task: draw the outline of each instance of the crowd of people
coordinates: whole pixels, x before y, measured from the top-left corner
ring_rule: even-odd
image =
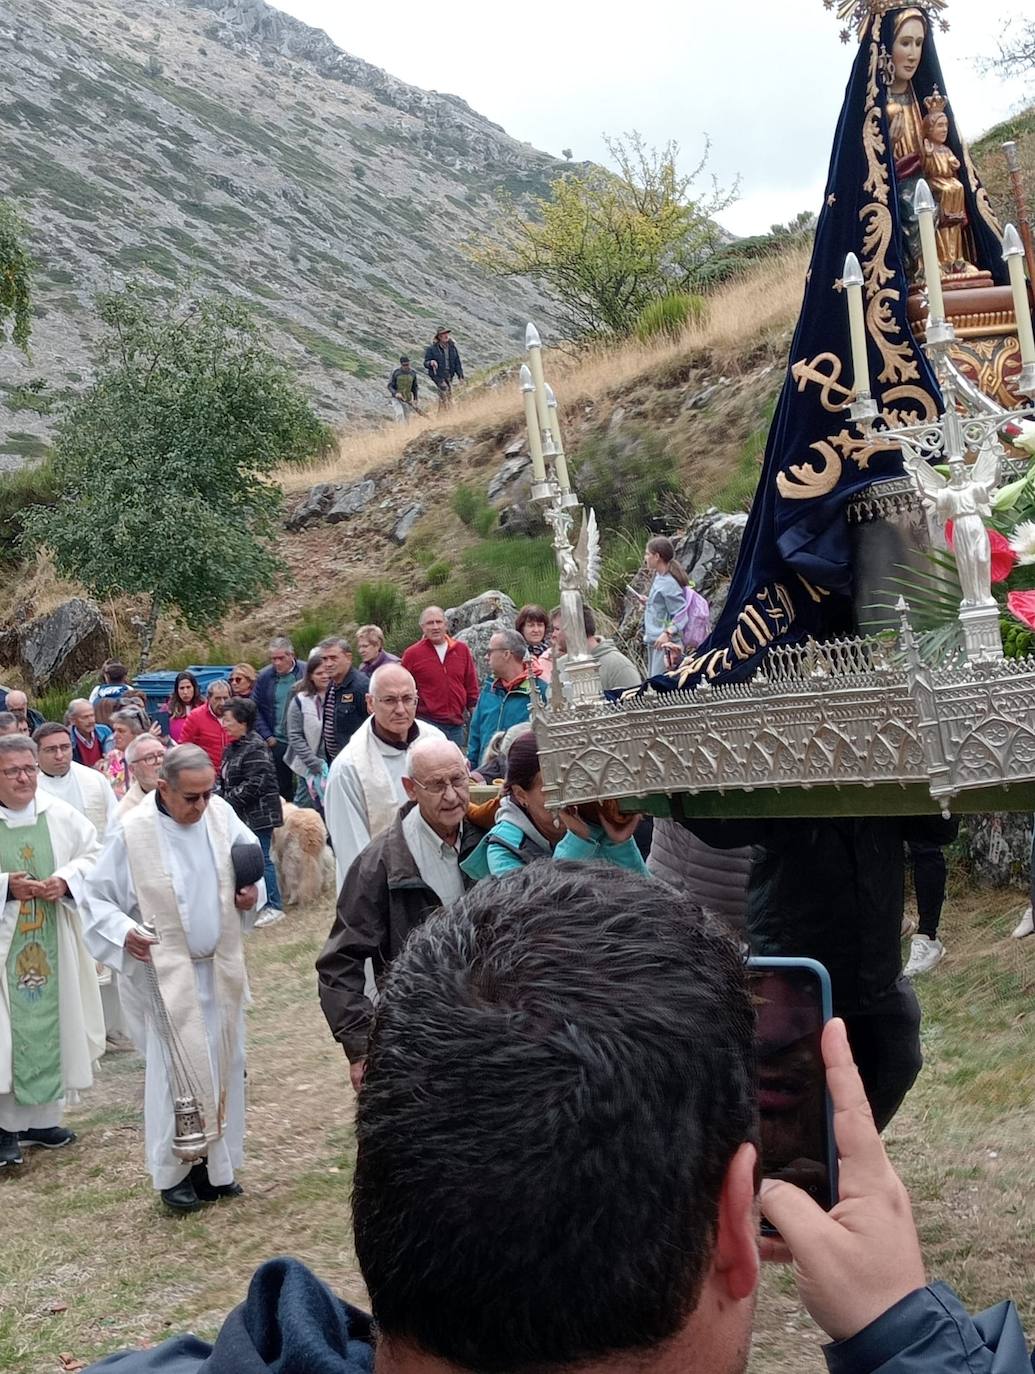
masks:
[[[761,953],[815,957],[829,970],[839,1028],[826,1039],[832,1093],[863,1094],[867,1112],[851,1143],[882,1176],[871,1203],[891,1213],[902,1196],[875,1134],[891,1120],[920,1069],[919,1008],[901,963],[906,845],[925,879],[916,881],[922,924],[941,903],[936,864],[954,824],[889,819],[749,822],[651,821],[608,804],[549,809],[531,717],[549,690],[566,690],[568,653],[559,611],[531,605],[489,639],[486,676],[436,605],[421,611],[418,638],[397,659],[378,626],[361,625],[354,640],[329,636],[302,662],[286,637],[272,639],[263,669],[240,663],[205,687],[182,671],[153,717],[122,663],[108,661],[92,697],[72,700],[63,721],[33,721],[27,695],[12,690],[1,704],[16,728],[0,735],[0,952],[6,957],[7,996],[0,999],[0,1167],[16,1171],[30,1148],[61,1149],[76,1141],[63,1112],[91,1087],[97,1058],[128,1043],[145,1057],[144,1151],[153,1186],[167,1210],[182,1214],[240,1195],[245,1133],[245,933],[279,922],[300,889],[293,855],[320,885],[332,873],[334,918],[316,966],[320,1004],[360,1099],[356,1240],[380,1328],[461,1369],[481,1368],[489,1339],[399,1321],[372,1220],[398,1191],[397,1170],[425,1178],[428,1196],[404,1204],[412,1225],[433,1232],[460,1209],[477,1216],[479,1187],[465,1179],[451,1201],[407,1148],[426,1136],[430,1160],[444,1151],[448,1113],[407,1122],[393,1044],[423,1042],[432,1008],[407,992],[452,967],[456,977],[436,992],[465,1069],[424,1043],[414,1059],[443,1090],[524,1104],[532,1124],[543,1116],[525,1096],[566,1059],[563,1006],[543,1014],[558,1030],[529,1042],[534,1070],[514,1079],[480,1014],[498,997],[515,1009],[546,980],[576,999],[586,967],[599,979],[596,1035],[628,1035],[641,1052],[687,996],[704,999],[710,959],[725,1015],[708,1023],[727,1081],[740,981],[738,943]],[[708,1118],[726,1133],[713,1147],[695,1136],[665,1161],[648,1149],[645,1163],[668,1179],[677,1158],[721,1197],[730,1232],[697,1242],[709,1284],[730,1260],[735,1303],[753,1293],[755,1244],[750,1112],[739,1099]],[[644,649],[660,653],[683,635],[694,604],[668,541],[651,540]],[[963,1322],[940,1290],[926,1290],[917,1260],[901,1294],[854,1327],[831,1297],[816,1298],[820,1324],[850,1340],[871,1324],[917,1334],[884,1319],[885,1308],[908,1300],[918,1321]],[[821,1226],[787,1183],[762,1201],[800,1265],[818,1267]],[[657,929],[692,993],[643,991],[658,1017],[641,1019],[636,990],[644,929]],[[607,691],[638,683],[641,670],[598,630],[588,606],[583,628]],[[560,1189],[581,1176],[584,1206],[605,1216],[606,1172],[586,1175],[556,1134],[546,1158]],[[587,1361],[624,1348],[620,1322],[565,1343],[557,1324],[543,1346]],[[491,1109],[466,1145],[513,1158],[507,1116]],[[641,1348],[701,1321],[692,1284],[679,1313],[638,1329]],[[634,1112],[667,1120],[674,1099],[648,1074]],[[613,962],[586,961],[580,918],[613,942]],[[548,1258],[547,1228],[529,1228],[527,1260]],[[615,1100],[585,1098],[586,1120],[618,1110]],[[515,1179],[491,1169],[486,1186],[505,1199]],[[824,1218],[833,1254],[853,1227]],[[569,1263],[591,1266],[591,1225]],[[632,1237],[630,1213],[620,1207],[610,1234]],[[506,972],[481,971],[499,941]],[[495,991],[469,1002],[464,979]],[[573,980],[553,965],[572,956],[580,972]],[[302,1296],[317,1280],[291,1269]],[[534,953],[533,931],[550,932],[550,944]],[[897,1217],[898,1237],[909,1248],[910,1224]],[[735,1362],[679,1366],[739,1369]],[[386,1150],[393,1164],[363,1162]]]

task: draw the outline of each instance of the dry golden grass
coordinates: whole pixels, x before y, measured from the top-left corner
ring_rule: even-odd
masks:
[[[97,1084],[70,1118],[81,1134],[77,1146],[56,1155],[33,1153],[20,1171],[0,1174],[3,1241],[0,1263],[0,1368],[7,1374],[57,1374],[62,1351],[89,1362],[102,1354],[188,1329],[210,1335],[244,1294],[252,1271],[265,1257],[297,1254],[345,1298],[366,1302],[350,1239],[348,1200],[353,1162],[352,1097],[343,1056],[326,1031],[317,1002],[312,964],[331,920],[328,905],[296,914],[247,940],[247,955],[254,1002],[248,1013],[249,1058],[248,1159],[242,1176],[246,1197],[181,1219],[164,1214],[142,1169],[142,1064],[134,1054],[106,1055]],[[949,953],[940,969],[918,981],[924,1012],[925,1071],[886,1135],[889,1151],[909,1187],[930,1273],[954,1285],[972,1310],[1013,1296],[1030,1328],[1035,1318],[1035,1280],[1029,1243],[1035,1227],[1035,1176],[1030,1145],[1035,1124],[1030,1084],[1034,1034],[1035,942],[1007,939],[1021,901],[1018,893],[961,891],[950,896],[942,931]],[[759,1293],[751,1369],[759,1374],[820,1374],[822,1338],[799,1305],[789,1273],[769,1267]]]
[[[689,325],[679,337],[646,344],[630,339],[611,348],[592,349],[575,356],[560,350],[547,350],[544,366],[564,413],[699,356],[706,356],[714,370],[739,372],[742,359],[775,333],[791,326],[800,304],[809,254],[805,248],[775,256],[710,297],[707,315],[701,322]],[[515,379],[505,379],[501,385],[461,393],[450,411],[439,415],[425,387],[426,418],[417,417],[406,427],[393,424],[341,434],[335,455],[312,466],[282,470],[277,478],[286,491],[296,491],[316,483],[351,481],[399,457],[403,446],[424,432],[469,434],[488,429],[516,428],[523,423],[522,402]]]

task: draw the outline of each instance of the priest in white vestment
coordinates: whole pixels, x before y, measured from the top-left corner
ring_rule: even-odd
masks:
[[[166,751],[163,743],[148,732],[132,739],[125,750],[125,761],[132,781],[125,794],[117,804],[115,815],[119,820],[129,813],[149,794],[156,790],[160,770]]]
[[[418,738],[443,737],[439,728],[416,719],[418,695],[415,682],[408,670],[393,662],[376,669],[370,679],[367,705],[369,716],[331,763],[324,800],[325,817],[335,859],[339,893],[350,866],[372,839],[388,828],[407,799],[403,784],[407,750]]]
[[[196,745],[180,745],[166,752],[156,789],[116,823],[87,885],[82,908],[86,943],[93,956],[121,973],[123,1001],[134,1037],[145,1056],[145,1151],[154,1187],[172,1211],[195,1211],[204,1203],[241,1193],[234,1174],[242,1164],[245,1123],[244,1068],[244,1009],[247,991],[242,931],[266,900],[262,878],[238,888],[233,848],[240,845],[255,847],[259,875],[263,863],[255,836],[214,792],[215,774],[207,754]],[[197,1140],[185,1144],[182,1119],[174,1112],[174,1098],[193,1097],[197,1107]]]
[[[113,789],[103,773],[74,762],[70,729],[56,722],[46,722],[33,733],[39,756],[38,788],[62,799],[86,817],[95,827],[99,840],[103,842],[117,805]]]
[[[84,877],[97,857],[99,846],[95,828],[82,814],[37,786],[38,752],[35,742],[24,735],[0,737],[0,1168],[20,1165],[25,1147],[59,1148],[75,1141],[75,1134],[61,1125],[65,1105],[93,1083],[93,1065],[105,1049],[104,1027],[95,967],[84,946],[76,906],[82,895]]]

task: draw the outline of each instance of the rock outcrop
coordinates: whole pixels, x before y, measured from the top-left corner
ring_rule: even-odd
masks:
[[[54,683],[70,683],[92,669],[96,669],[111,651],[111,628],[94,602],[81,598],[73,598],[50,612],[32,619],[6,633],[3,640],[4,654],[20,667],[36,692]]]

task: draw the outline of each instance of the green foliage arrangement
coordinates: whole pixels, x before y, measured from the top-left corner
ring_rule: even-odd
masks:
[[[731,203],[737,191],[715,188],[710,194],[694,198],[689,191],[708,161],[708,145],[697,167],[686,176],[678,170],[679,145],[670,141],[660,150],[648,147],[636,131],[606,142],[617,171],[594,169],[584,175],[563,176],[552,183],[550,200],[538,200],[530,217],[522,218],[510,204],[495,237],[474,246],[474,259],[494,274],[527,276],[537,280],[564,310],[566,332],[575,339],[629,335],[650,301],[691,287],[698,267],[723,240],[713,216]]]
[[[281,494],[270,474],[284,463],[302,462],[327,443],[328,435],[303,392],[272,352],[253,317],[237,302],[209,297],[183,297],[171,307],[134,287],[99,298],[99,314],[106,328],[94,384],[68,407],[58,427],[53,466],[58,503],[30,512],[24,540],[49,546],[59,573],[84,583],[95,596],[147,595],[150,609],[139,627],[141,667],[146,667],[159,616],[172,611],[196,629],[214,623],[232,605],[270,588],[279,571],[272,545]]]
[[[574,457],[575,485],[585,505],[595,510],[599,525],[607,531],[620,530],[639,535],[644,529],[657,528],[656,522],[673,523],[665,520],[667,513],[682,503],[682,496],[674,463],[663,442],[653,431],[643,428],[618,436],[607,435],[584,442]]]
[[[31,278],[33,263],[25,244],[26,228],[16,209],[9,203],[0,198],[0,344],[10,338],[23,352],[27,352],[31,329]]]
[[[386,641],[392,638],[396,632],[407,628],[412,615],[405,595],[394,582],[385,579],[360,583],[355,589],[353,601],[353,617],[358,624],[371,624],[379,626],[385,633]]]
[[[689,324],[701,321],[706,311],[706,302],[702,296],[683,292],[672,292],[651,302],[640,312],[635,325],[635,332],[641,342],[648,343],[660,337],[677,338]]]

